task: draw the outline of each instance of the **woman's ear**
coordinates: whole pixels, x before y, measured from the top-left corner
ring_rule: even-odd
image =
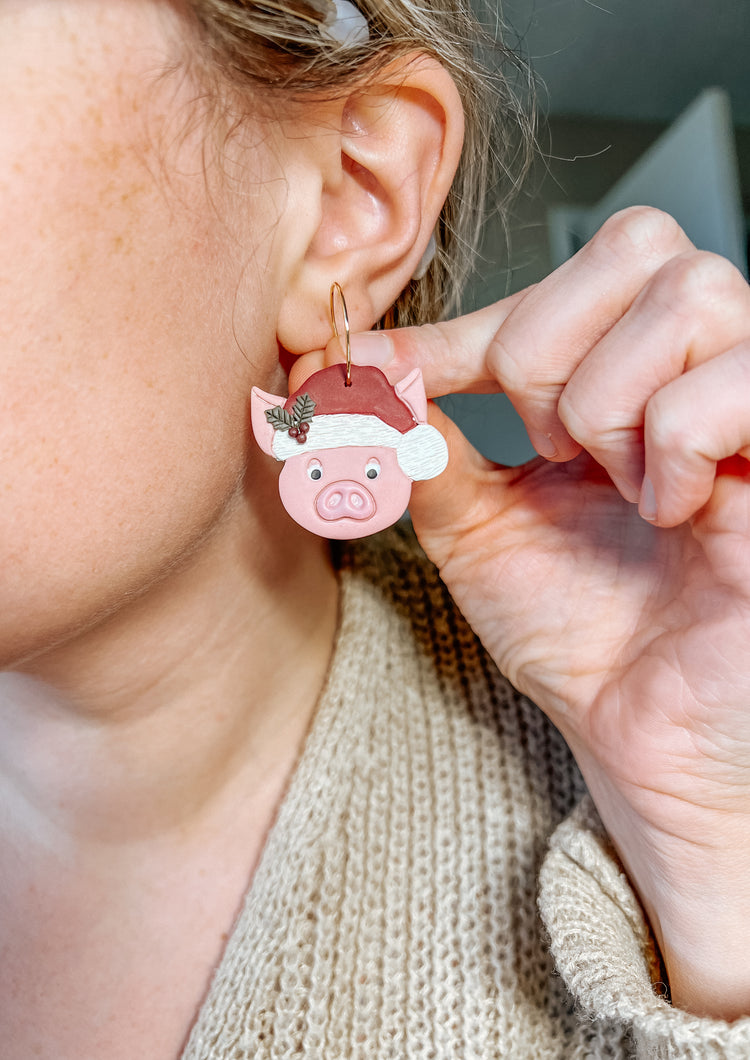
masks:
[[[411,279],[430,240],[457,167],[463,143],[463,108],[455,84],[443,65],[422,53],[397,59],[362,88],[337,103],[335,134],[329,121],[312,128],[313,150],[305,150],[305,168],[316,167],[318,179],[302,181],[306,194],[291,199],[283,227],[295,226],[293,261],[288,262],[288,275],[277,330],[280,345],[294,354],[323,346],[331,334],[327,313],[329,289],[334,280],[343,286],[353,330],[367,330],[382,316]]]

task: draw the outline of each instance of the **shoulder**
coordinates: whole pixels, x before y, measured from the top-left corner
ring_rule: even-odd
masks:
[[[363,615],[379,616],[373,630],[372,651],[379,651],[387,642],[401,659],[409,652],[415,662],[407,680],[418,684],[432,720],[442,717],[450,726],[452,739],[461,743],[480,779],[485,769],[503,772],[505,791],[510,777],[514,794],[544,819],[543,832],[555,826],[581,798],[586,789],[572,755],[558,732],[536,706],[518,692],[496,666],[451,597],[435,566],[423,553],[409,524],[399,524],[383,534],[343,545],[336,556],[347,596],[357,595],[363,603],[357,610]]]
[[[409,522],[402,521],[384,532],[354,541],[332,542],[335,564],[340,571],[368,578],[394,591],[399,595],[424,583],[441,584],[438,572],[422,550]]]
[[[498,695],[515,698],[517,694],[499,673],[452,599],[436,568],[424,554],[409,524],[401,523],[380,535],[347,544],[341,551],[338,560],[345,600],[344,614],[351,611],[351,595],[368,599],[355,609],[358,621],[377,620],[381,627],[377,635],[390,633],[396,637],[400,656],[409,649],[417,654],[420,670],[434,672],[442,689],[449,697],[460,685],[462,698],[471,697],[473,688],[478,696],[494,698]]]
[[[335,559],[346,589],[351,582],[361,587],[366,586],[385,600],[395,619],[407,619],[413,634],[439,659],[445,655],[460,655],[468,649],[474,655],[484,653],[478,640],[452,599],[436,568],[425,555],[408,523],[401,523],[380,534],[354,542],[348,542],[338,549]]]

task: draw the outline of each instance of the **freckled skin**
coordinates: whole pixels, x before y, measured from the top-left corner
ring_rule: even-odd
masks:
[[[64,640],[159,579],[196,548],[238,496],[247,461],[247,394],[253,382],[279,383],[274,322],[278,295],[263,276],[280,210],[280,181],[266,180],[281,164],[260,147],[245,162],[254,189],[235,210],[233,186],[210,167],[211,141],[193,106],[194,90],[181,73],[165,73],[176,57],[176,17],[167,3],[10,0],[0,5],[0,168],[0,487],[0,666],[7,665],[56,640]],[[259,503],[276,485],[259,460],[254,476]],[[226,220],[231,213],[247,226],[230,230]],[[256,271],[245,268],[250,253],[260,265]]]
[[[314,451],[287,459],[282,470],[279,482],[279,492],[285,508],[298,523],[315,534],[332,539],[350,539],[375,533],[391,525],[401,517],[407,508],[411,492],[412,482],[399,467],[395,450],[389,447],[370,447],[344,446],[340,448]],[[366,520],[345,517],[337,520],[323,519],[316,508],[316,499],[322,491],[337,482],[360,483],[372,497],[375,503],[375,512]],[[377,478],[367,476],[368,466],[374,459],[380,465]],[[320,478],[309,476],[314,469],[322,472]]]

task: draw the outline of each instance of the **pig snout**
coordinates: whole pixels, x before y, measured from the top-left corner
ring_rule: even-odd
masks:
[[[333,521],[344,518],[359,520],[368,520],[376,513],[376,504],[373,496],[362,484],[352,480],[333,481],[317,495],[315,502],[316,511],[321,518],[327,521]]]

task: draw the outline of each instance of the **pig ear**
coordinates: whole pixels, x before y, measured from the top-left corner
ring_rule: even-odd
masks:
[[[394,389],[398,397],[409,405],[419,423],[427,422],[427,402],[421,370],[416,368],[402,380],[394,385]]]
[[[268,421],[265,414],[266,410],[284,405],[285,398],[265,392],[254,386],[251,393],[251,419],[252,429],[256,440],[261,449],[269,455],[274,456],[273,445],[275,431],[273,427]]]

